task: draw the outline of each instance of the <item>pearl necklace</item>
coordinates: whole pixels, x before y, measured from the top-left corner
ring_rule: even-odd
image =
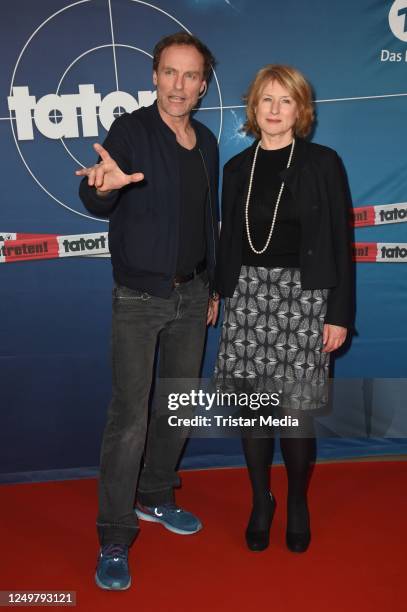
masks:
[[[285,185],[284,181],[282,182],[276,202],[271,227],[265,246],[261,250],[257,250],[254,246],[251,238],[249,224],[249,203],[252,189],[252,185],[257,156],[261,142],[260,140],[255,150],[251,171],[250,176],[248,192],[246,201],[245,212],[246,229],[248,240],[250,247],[254,253],[259,255],[265,252],[269,245],[273,233],[279,205]],[[293,137],[290,154],[286,168],[290,167],[292,160],[295,144],[295,140]]]

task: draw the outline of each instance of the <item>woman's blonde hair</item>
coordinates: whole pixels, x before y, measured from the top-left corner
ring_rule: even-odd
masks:
[[[269,64],[260,69],[257,73],[244,99],[246,103],[246,113],[247,119],[242,129],[247,133],[251,133],[257,138],[261,138],[261,132],[256,120],[256,108],[258,104],[261,92],[266,84],[270,81],[276,81],[287,90],[297,104],[298,108],[298,119],[293,130],[297,136],[305,137],[310,133],[314,119],[314,107],[311,87],[301,72],[291,66],[275,64]]]

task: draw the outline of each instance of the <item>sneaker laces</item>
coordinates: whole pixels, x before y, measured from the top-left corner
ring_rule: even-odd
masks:
[[[121,558],[122,559],[127,559],[127,546],[122,544],[116,544],[112,543],[102,547],[102,555],[106,557],[112,557],[115,559]]]

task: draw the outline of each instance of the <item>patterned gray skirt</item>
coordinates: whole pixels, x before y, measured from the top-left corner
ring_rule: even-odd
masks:
[[[318,410],[326,407],[329,360],[329,354],[321,352],[323,328],[327,305],[328,289],[302,290],[300,279],[300,270],[295,268],[270,268],[245,266],[241,267],[238,284],[232,298],[226,298],[219,349],[213,380],[218,389],[236,391],[244,387],[256,391],[280,392],[281,407]]]

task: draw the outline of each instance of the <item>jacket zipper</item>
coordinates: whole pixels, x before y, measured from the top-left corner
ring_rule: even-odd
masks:
[[[211,212],[212,226],[213,248],[214,264],[216,267],[216,246],[214,232],[215,223],[214,221],[212,201],[211,194],[211,188],[210,184],[209,175],[203,154],[200,148],[198,147],[199,152],[201,157],[208,185],[208,193],[210,209]]]

